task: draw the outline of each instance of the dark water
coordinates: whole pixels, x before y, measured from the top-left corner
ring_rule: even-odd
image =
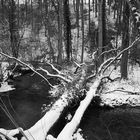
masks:
[[[100,107],[96,105],[93,102],[93,104],[89,106],[85,113],[79,126],[82,130],[82,134],[85,139],[88,140],[140,140],[140,107],[130,108],[132,107],[123,107],[112,109],[105,107]],[[61,131],[67,122],[65,118],[66,112],[64,112],[60,119],[54,126],[50,131],[49,134],[51,134],[56,137]],[[76,108],[68,108],[67,110],[68,112],[72,112],[73,115]]]
[[[88,140],[140,140],[140,108],[136,107],[138,108],[123,107],[114,109],[108,109],[96,107],[93,105],[91,105],[88,109],[84,115],[83,119],[79,127],[82,128],[83,132],[84,138]]]
[[[44,89],[43,91],[39,90],[33,90],[30,88],[31,89],[21,90],[17,90],[9,92],[6,96],[1,96],[0,105],[4,106],[3,105],[3,103],[5,104],[8,110],[20,127],[26,129],[30,127],[37,121],[42,117],[41,110],[42,105],[45,104],[49,105],[51,101],[51,97],[48,95],[48,91]],[[8,129],[15,128],[15,126],[7,116],[4,112],[0,106],[0,128],[2,127]]]
[[[93,103],[88,107],[88,108],[85,113],[81,122],[79,126],[83,131],[82,132],[85,139],[90,140],[140,140],[140,108],[138,107],[133,108],[127,107],[122,107],[114,109],[104,108],[99,107]],[[30,127],[35,124],[35,122],[39,120],[42,116],[41,112],[41,108],[42,104],[50,104],[50,103],[53,99],[53,98],[49,96],[47,88],[43,87],[40,88],[35,85],[32,85],[29,89],[29,87],[24,89],[24,88],[9,92],[6,96],[1,96],[0,105],[1,103],[1,106],[3,101],[10,113],[18,124],[22,128],[26,129]],[[74,107],[67,108],[63,113],[59,121],[55,123],[55,124],[49,132],[49,134],[51,134],[56,137],[60,132],[68,121],[64,118],[67,114],[67,112],[71,112],[73,115],[77,106]],[[2,109],[0,107],[0,128],[4,128],[8,129],[15,128],[15,127],[11,121],[6,115]]]

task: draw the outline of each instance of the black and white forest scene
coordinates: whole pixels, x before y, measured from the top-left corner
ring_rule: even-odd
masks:
[[[0,140],[140,140],[140,0],[0,0]]]

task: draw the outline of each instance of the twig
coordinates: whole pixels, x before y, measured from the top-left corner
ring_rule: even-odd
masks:
[[[101,64],[98,70],[99,75],[100,74],[103,68],[106,64],[114,59],[114,57],[112,57],[106,60],[106,61]]]
[[[63,80],[68,83],[73,82],[71,80],[67,79],[64,77],[58,74],[52,74],[50,73],[46,70],[40,67],[40,71],[41,70],[47,74],[49,76],[53,77],[57,77]]]
[[[107,53],[109,53],[113,51],[117,51],[119,49],[110,49],[112,50],[105,51],[98,56],[98,59],[103,55]]]
[[[82,66],[87,64],[84,63],[78,64],[75,60],[74,63],[75,63],[77,67],[74,73],[75,75],[77,73],[78,69],[82,67]]]
[[[27,64],[20,60],[14,57],[8,55],[2,52],[0,52],[0,54],[4,55],[4,56],[14,60],[26,66],[30,69],[35,73],[44,79],[49,85],[49,86],[53,88],[53,85],[46,79],[48,78],[46,78],[41,74],[35,70],[33,69],[35,68],[33,68]]]
[[[96,72],[95,74],[93,74],[87,77],[86,80],[88,80],[96,76]]]
[[[54,65],[50,64],[52,63],[46,62],[46,64],[50,65],[54,71],[55,70],[58,74],[62,74],[65,75],[63,73],[56,68],[55,69]]]
[[[74,65],[75,63],[77,67],[80,67],[80,63],[79,65],[76,61],[74,61]]]

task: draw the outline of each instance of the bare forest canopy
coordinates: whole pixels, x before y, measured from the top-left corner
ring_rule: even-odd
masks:
[[[5,95],[10,94],[10,90],[27,89],[38,92],[42,89],[51,96],[57,96],[49,108],[46,107],[44,111],[44,116],[28,129],[24,130],[18,125],[6,109],[7,108],[1,106],[15,126],[15,129],[9,130],[0,127],[0,136],[3,140],[7,139],[11,140],[15,140],[19,137],[23,140],[55,140],[72,140],[86,110],[93,100],[93,98],[97,98],[97,104],[103,104],[111,107],[120,106],[123,104],[128,104],[131,106],[139,106],[140,104],[139,90],[132,90],[134,86],[130,85],[130,75],[129,67],[136,65],[140,66],[140,0],[0,0],[0,52],[1,74],[1,81],[0,96],[4,96],[6,87],[9,92]],[[56,138],[49,134],[50,130],[59,119],[64,110],[73,104],[79,104],[69,122],[64,127]],[[122,85],[122,80],[129,88],[121,87],[124,83]],[[3,64],[8,62],[8,66],[4,67]],[[112,86],[117,83],[118,87]],[[11,80],[13,85],[9,86]],[[136,86],[136,81],[132,83]],[[112,96],[112,94],[117,92],[118,93]],[[46,96],[43,92],[43,97]],[[114,73],[115,77],[112,76]]]

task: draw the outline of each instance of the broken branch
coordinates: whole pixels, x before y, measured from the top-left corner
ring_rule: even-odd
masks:
[[[117,57],[118,59],[120,55],[126,51],[132,48],[140,39],[140,37],[138,37],[131,45],[123,50],[112,60],[110,62],[104,69],[103,72],[104,73],[107,69],[113,62],[117,60]]]
[[[53,85],[49,82],[47,78],[46,78],[41,74],[38,72],[33,68],[27,64],[20,60],[14,57],[8,55],[2,52],[0,52],[1,55],[5,55],[4,56],[14,60],[20,63],[21,64],[26,66],[30,69],[35,73],[44,79],[49,85],[49,86],[53,88]]]
[[[64,77],[58,74],[52,74],[50,73],[46,70],[40,67],[40,71],[41,70],[47,74],[48,76],[60,78],[61,79],[68,83],[73,82],[71,80],[67,79]]]

